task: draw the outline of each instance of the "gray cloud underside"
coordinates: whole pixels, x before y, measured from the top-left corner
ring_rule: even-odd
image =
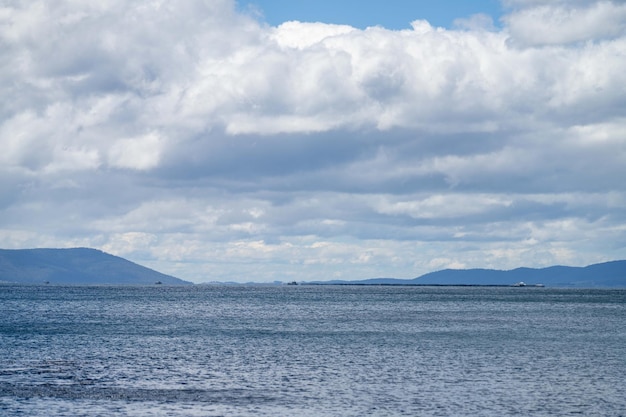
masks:
[[[191,280],[233,279],[242,280],[353,278],[387,275],[411,277],[440,267],[475,266],[506,268],[522,265],[581,264],[621,257],[626,253],[626,3],[618,1],[505,1],[508,12],[498,30],[482,15],[459,20],[457,30],[443,30],[418,20],[406,31],[293,22],[273,28],[235,11],[232,1],[182,1],[170,4],[137,0],[94,5],[69,2],[9,2],[0,7],[0,220],[0,247],[95,246]]]

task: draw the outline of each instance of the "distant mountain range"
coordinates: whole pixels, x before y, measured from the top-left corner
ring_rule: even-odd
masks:
[[[475,269],[460,270],[448,269],[426,274],[414,279],[378,278],[356,281],[330,281],[316,282],[316,284],[387,285],[528,285],[542,285],[553,287],[592,288],[596,287],[613,288],[626,287],[626,260],[619,260],[610,262],[595,264],[583,267],[554,266],[540,269],[526,268],[519,268],[511,270]]]
[[[7,282],[27,284],[82,284],[149,285],[159,283],[166,285],[184,285],[192,283],[161,273],[119,257],[95,249],[85,248],[72,248],[70,249],[28,249],[12,250],[0,249],[0,282]]]
[[[151,285],[158,283],[169,285],[191,285],[192,283],[153,270],[116,256],[95,249],[85,248],[73,248],[69,249],[26,249],[14,250],[0,249],[0,282],[6,282],[28,284],[49,284],[138,285]],[[348,281],[324,281],[310,282],[306,284],[365,285],[474,285],[478,286],[493,285],[543,285],[549,287],[594,288],[626,288],[626,259],[580,267],[554,266],[540,269],[528,268],[519,268],[511,270],[475,269],[458,270],[450,269],[429,273],[413,279],[379,278]]]

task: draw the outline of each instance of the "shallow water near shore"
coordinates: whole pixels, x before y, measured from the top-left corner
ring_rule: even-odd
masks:
[[[442,416],[571,415],[626,416],[626,290],[594,290],[533,288],[330,286],[238,286],[146,287],[34,286],[0,285],[0,415],[6,416],[324,416],[401,415]]]

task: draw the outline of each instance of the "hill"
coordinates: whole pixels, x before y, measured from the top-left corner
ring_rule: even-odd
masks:
[[[607,288],[626,288],[626,260],[621,260],[580,267],[554,266],[539,269],[529,268],[519,268],[511,270],[475,269],[460,270],[448,269],[429,273],[413,279],[376,278],[358,281],[330,281],[317,283],[336,284],[382,285],[512,285],[523,282],[529,285],[535,285],[540,284],[552,287],[594,288],[598,287]]]
[[[604,287],[626,287],[626,261],[614,261],[583,267],[554,266],[540,269],[528,268],[519,268],[507,271],[474,269],[466,270],[445,270],[427,274],[412,280],[415,284],[457,284],[480,285],[510,285],[521,282],[531,285],[540,284],[555,287],[577,287],[581,288]]]
[[[8,282],[28,284],[39,284],[48,282],[52,284],[102,284],[147,285],[159,282],[166,285],[186,285],[191,283],[153,270],[116,256],[95,249],[85,248],[73,248],[69,249],[26,249],[14,250],[0,249],[0,282]]]

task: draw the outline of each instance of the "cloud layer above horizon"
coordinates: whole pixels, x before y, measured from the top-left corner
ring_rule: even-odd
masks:
[[[94,2],[5,1],[0,13],[0,248],[92,246],[194,282],[350,279],[390,276],[408,278],[447,267],[486,267],[507,269],[519,266],[581,265],[626,257],[626,3],[622,1],[571,1],[503,0],[506,12],[498,29],[487,16],[460,16],[455,29],[437,28],[420,19],[405,31],[290,21],[275,28],[238,10],[233,0],[184,0],[176,2],[137,0]]]

